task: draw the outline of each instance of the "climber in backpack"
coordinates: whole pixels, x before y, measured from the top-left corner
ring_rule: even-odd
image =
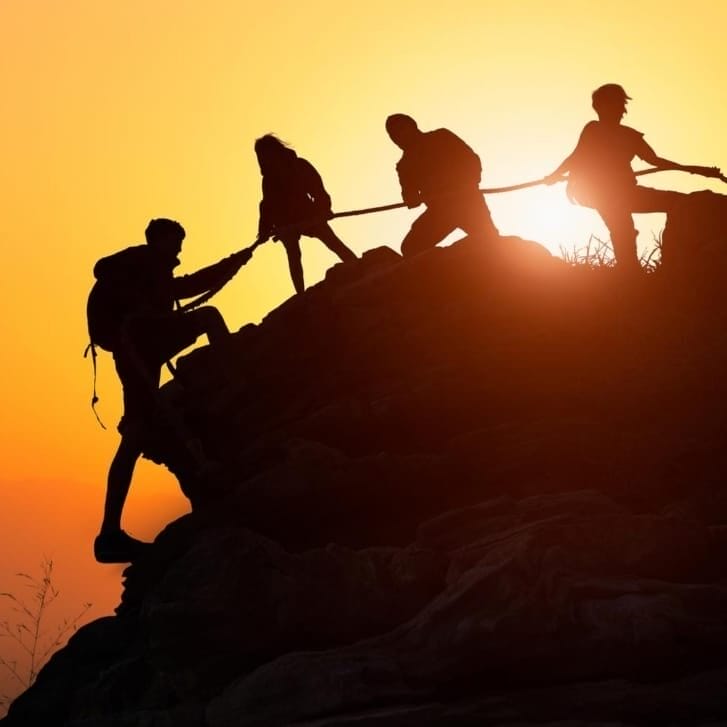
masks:
[[[291,279],[297,293],[302,293],[305,287],[300,245],[301,235],[317,238],[344,262],[356,259],[356,255],[337,236],[327,221],[331,218],[331,199],[324,187],[321,177],[311,163],[297,155],[295,151],[271,133],[256,139],[254,147],[262,177],[262,199],[260,207],[258,242],[271,238],[281,241],[286,251]]]
[[[147,244],[130,247],[98,261],[94,269],[96,282],[89,297],[88,318],[91,341],[111,351],[123,391],[124,412],[118,427],[122,438],[109,468],[103,521],[94,545],[95,560],[104,563],[122,563],[132,561],[149,545],[130,536],[121,529],[121,518],[136,462],[141,454],[146,427],[157,412],[159,402],[158,389],[162,364],[189,346],[201,335],[206,334],[211,345],[225,341],[229,335],[226,323],[216,307],[206,306],[189,311],[174,310],[175,301],[202,294],[230,279],[250,258],[251,250],[243,250],[191,274],[175,277],[173,271],[178,264],[185,230],[178,222],[168,219],[152,219],[145,230]]]
[[[597,88],[592,95],[592,105],[599,119],[587,123],[583,129],[575,149],[545,180],[548,185],[564,180],[567,173],[567,192],[570,199],[583,206],[591,207],[597,211],[609,230],[618,268],[625,271],[640,271],[636,245],[637,232],[632,213],[669,212],[682,202],[686,195],[680,192],[654,189],[638,185],[631,163],[635,156],[661,170],[677,170],[713,177],[720,176],[719,168],[683,165],[658,156],[639,131],[621,124],[630,98],[621,85],[610,83]]]
[[[428,207],[413,223],[400,248],[404,256],[411,256],[433,247],[455,229],[460,228],[473,237],[489,240],[499,236],[488,207],[479,189],[482,170],[480,158],[465,142],[448,129],[438,129],[422,133],[414,119],[404,114],[399,113],[388,116],[385,128],[390,138],[404,152],[396,167],[400,183],[403,201],[411,209],[423,203]]]

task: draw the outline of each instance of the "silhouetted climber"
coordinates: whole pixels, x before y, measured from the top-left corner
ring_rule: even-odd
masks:
[[[130,562],[148,545],[133,538],[121,530],[121,517],[137,459],[141,454],[145,430],[160,408],[158,392],[161,368],[164,362],[195,342],[198,336],[206,334],[211,345],[225,341],[230,333],[217,308],[206,306],[187,312],[174,309],[175,301],[198,295],[232,277],[251,257],[250,250],[243,250],[197,272],[179,277],[173,275],[186,233],[178,222],[161,218],[151,220],[146,229],[147,244],[130,247],[98,261],[93,269],[97,280],[89,298],[89,329],[92,341],[112,352],[123,390],[124,413],[118,428],[122,438],[109,469],[103,523],[94,544],[94,555],[102,563]]]
[[[472,236],[487,239],[499,236],[487,205],[479,189],[482,169],[480,158],[464,141],[446,128],[422,133],[413,117],[400,113],[389,116],[386,121],[386,129],[393,142],[402,149],[403,154],[396,167],[401,187],[403,201],[410,209],[425,203],[427,209],[414,223],[402,242],[402,255],[409,256],[433,247],[458,227]]]
[[[621,124],[629,97],[621,85],[610,83],[597,88],[592,95],[592,104],[599,118],[586,124],[574,150],[545,181],[550,185],[562,180],[564,174],[568,174],[568,196],[580,205],[593,208],[598,212],[609,230],[616,260],[620,269],[640,270],[636,247],[637,232],[632,218],[632,213],[669,212],[685,198],[683,193],[638,186],[631,163],[635,156],[659,169],[684,171],[707,176],[716,176],[720,173],[716,167],[685,166],[658,156],[644,139],[642,133]]]
[[[343,261],[356,259],[356,255],[338,238],[328,223],[332,213],[330,197],[325,189],[320,175],[310,162],[298,156],[295,151],[272,134],[267,134],[256,140],[254,147],[262,175],[262,186],[263,196],[260,206],[258,241],[266,240],[271,237],[282,242],[286,250],[291,278],[297,293],[302,293],[305,288],[300,245],[300,237],[304,235],[317,238]]]

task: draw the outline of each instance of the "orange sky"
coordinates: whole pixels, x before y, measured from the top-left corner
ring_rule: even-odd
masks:
[[[127,0],[119,4],[89,0],[6,0],[0,1],[0,203],[4,237],[0,432],[3,450],[0,516],[0,591],[10,587],[14,570],[34,570],[44,554],[56,560],[58,581],[69,610],[86,600],[94,601],[93,617],[109,612],[119,595],[119,569],[95,565],[90,546],[99,521],[107,465],[116,446],[120,399],[110,355],[101,356],[99,378],[100,412],[110,429],[102,432],[90,412],[91,370],[81,356],[86,340],[84,307],[96,258],[141,240],[149,218],[169,215],[188,229],[181,271],[189,271],[227,254],[255,238],[260,181],[251,143],[262,133],[274,130],[319,167],[337,210],[399,201],[394,165],[399,153],[383,132],[386,115],[400,111],[415,116],[424,130],[445,125],[463,137],[482,157],[487,187],[538,178],[551,171],[572,148],[581,128],[591,116],[590,92],[603,82],[621,82],[634,99],[625,122],[642,131],[660,155],[688,164],[727,165],[724,41],[727,3],[699,0],[686,4],[632,0],[594,5],[578,1],[450,2],[433,9],[425,2],[371,0],[351,5],[318,1],[253,4],[229,0]],[[552,247],[580,245],[605,229],[592,212],[569,206],[562,186],[488,199],[500,231],[541,240]],[[259,318],[291,293],[283,250],[269,243],[215,301],[233,329]],[[136,473],[124,525],[137,536],[151,537],[186,505],[165,471],[144,461]],[[334,222],[338,234],[358,253],[383,243],[397,247],[415,213],[404,211]],[[311,239],[303,247],[308,283],[318,280],[334,258]],[[719,184],[672,173],[650,177],[648,184],[684,189],[719,188]],[[663,216],[639,217],[643,244],[663,226]]]

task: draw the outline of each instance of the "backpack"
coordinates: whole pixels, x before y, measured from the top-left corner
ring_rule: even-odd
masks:
[[[87,325],[90,345],[97,346],[109,352],[113,352],[123,318],[123,313],[118,303],[110,293],[108,283],[96,280],[88,296],[86,311],[87,315]]]
[[[97,355],[96,346],[113,353],[117,346],[123,322],[133,307],[128,294],[121,283],[123,277],[133,273],[134,268],[140,256],[139,250],[142,246],[125,249],[111,256],[99,260],[94,268],[94,273],[97,278],[88,296],[86,311],[89,342],[84,352],[84,359],[90,354],[93,366],[93,391],[91,406],[98,421],[105,428],[95,409],[98,398],[96,390],[97,369],[96,360]]]
[[[133,311],[138,304],[138,296],[129,286],[130,281],[138,282],[139,278],[143,276],[146,259],[146,246],[133,246],[97,261],[93,271],[97,278],[89,294],[86,310],[90,343],[110,352],[115,350],[122,325],[128,314]]]

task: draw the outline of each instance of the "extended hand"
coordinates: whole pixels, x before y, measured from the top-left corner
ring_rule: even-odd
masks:
[[[240,266],[244,265],[249,262],[252,257],[253,253],[250,248],[246,248],[236,253],[236,261]]]
[[[252,252],[248,247],[229,256],[230,268],[233,274],[249,261],[252,257]]]
[[[722,174],[720,168],[716,167],[700,166],[687,166],[682,169],[690,173],[712,178],[724,179]]]

